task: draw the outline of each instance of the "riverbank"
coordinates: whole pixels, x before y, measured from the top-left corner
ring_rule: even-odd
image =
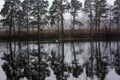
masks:
[[[75,31],[69,30],[64,30],[64,32],[62,36],[61,37],[59,33],[61,33],[57,30],[44,30],[39,32],[39,37],[38,36],[38,31],[36,30],[32,31],[28,31],[28,34],[27,31],[20,31],[12,32],[11,36],[9,33],[9,31],[0,31],[0,39],[3,40],[11,40],[9,39],[14,40],[38,40],[38,38],[40,38],[41,41],[47,40],[54,41],[58,40],[61,41],[85,41],[89,40],[87,41],[92,40],[119,40],[120,38],[120,31],[116,29],[112,29],[109,31],[102,29],[101,29],[98,34],[98,31],[94,30],[90,31],[89,29],[86,29],[82,30],[73,30]]]

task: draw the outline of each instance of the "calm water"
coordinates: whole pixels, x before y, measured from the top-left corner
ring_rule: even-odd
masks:
[[[16,42],[0,43],[0,58],[1,56],[0,63],[1,67],[0,68],[0,76],[1,80],[48,80],[120,80],[120,42],[118,41],[113,42],[109,41],[99,42],[83,42],[63,43],[40,43],[36,41],[37,42]]]

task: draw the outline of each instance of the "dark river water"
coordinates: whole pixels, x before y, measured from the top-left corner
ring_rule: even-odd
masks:
[[[120,80],[120,41],[99,41],[83,42],[63,43],[64,42],[58,43],[43,43],[35,41],[33,43],[32,41],[26,42],[21,42],[17,41],[15,42],[10,42],[0,43],[0,80]]]

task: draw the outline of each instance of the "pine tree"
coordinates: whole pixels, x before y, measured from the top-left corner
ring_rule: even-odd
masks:
[[[9,26],[9,33],[11,36],[12,32],[13,27],[14,28],[14,30],[17,25],[17,23],[15,26],[16,21],[16,19],[17,11],[18,11],[20,7],[20,2],[21,4],[20,0],[5,0],[5,3],[3,8],[0,13],[1,13],[1,15],[5,18],[1,20],[3,22],[3,26]]]
[[[106,5],[107,6],[106,0],[86,0],[85,3],[85,10],[88,14],[88,16],[89,16],[91,21],[90,24],[91,28],[92,27],[94,22],[96,29],[97,33],[99,33],[101,25],[101,21],[104,17],[104,14],[106,13],[107,9]]]
[[[60,36],[59,32],[60,34],[60,8],[61,4],[60,6],[60,0],[54,0],[52,3],[52,5],[49,10],[50,14],[50,25],[53,26],[53,25],[57,26],[58,32],[58,36]],[[58,25],[55,25],[56,24]]]
[[[59,26],[58,24],[58,27],[59,37],[63,37],[64,33],[64,24],[63,20],[64,22],[64,17],[63,16],[64,12],[67,8],[67,1],[65,0],[54,0],[51,7],[50,8],[50,24],[52,25],[56,23],[54,22],[58,22],[59,25],[59,21],[61,25]],[[63,5],[63,3],[64,3],[64,4]]]
[[[44,0],[36,0],[38,1],[33,1],[31,5],[32,7],[32,9],[30,15],[33,16],[34,20],[32,21],[36,24],[34,25],[37,25],[37,28],[40,28],[38,30],[42,29],[41,30],[43,29],[43,25],[46,25],[47,21],[47,15],[48,9],[47,11],[48,5],[49,7],[48,1]]]
[[[116,0],[114,3],[113,15],[117,25],[118,30],[120,26],[120,0]]]
[[[60,1],[59,0],[55,0],[52,2],[52,6],[51,6],[49,11],[50,13],[50,24],[52,25],[56,23],[56,21],[59,21],[60,15]]]
[[[32,10],[32,6],[33,0],[24,0],[22,4],[23,15],[23,19],[24,23],[23,21],[23,27],[26,31],[27,32],[26,34],[28,37],[29,29],[31,27],[30,22],[30,17],[31,17],[30,13]]]
[[[37,35],[38,33],[38,77],[39,75],[38,80],[42,79],[41,78],[40,75],[41,77],[41,70],[42,72],[41,66],[42,62],[41,64],[41,58],[42,54],[41,51],[40,38],[41,34],[40,36],[40,30],[42,30],[45,24],[46,25],[48,23],[47,20],[47,14],[48,10],[47,12],[48,5],[49,7],[48,1],[44,0],[38,0],[36,1],[37,0],[33,1],[31,5],[32,5],[32,10],[30,14],[32,17],[33,15],[34,20],[31,22],[35,23],[36,27],[37,26],[38,31]]]
[[[80,1],[76,0],[71,0],[71,7],[73,11],[71,13],[73,17],[73,21],[72,34],[73,34],[75,24],[76,20],[75,18],[76,18],[77,13],[78,9],[79,11],[82,6],[82,3]]]
[[[90,20],[90,25],[89,23],[90,29],[90,33],[92,36],[92,32],[94,25],[93,26],[94,20],[93,22],[94,14],[94,4],[93,6],[94,0],[85,0],[84,6],[85,8],[85,12],[87,13]]]
[[[98,33],[99,33],[101,25],[101,18],[102,20],[104,13],[105,15],[106,9],[107,11],[106,7],[107,3],[106,5],[106,0],[96,0],[94,1],[95,5],[94,4],[95,8],[95,19],[94,17],[95,21],[96,29]]]

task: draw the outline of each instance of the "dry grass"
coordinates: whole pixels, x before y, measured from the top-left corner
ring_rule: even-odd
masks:
[[[80,29],[78,30],[73,30],[75,31],[69,30],[64,30],[64,37],[67,38],[74,38],[72,37],[76,38],[85,37],[90,37],[91,33],[91,31],[88,29]],[[101,38],[103,35],[106,36],[108,35],[113,36],[120,35],[120,30],[116,29],[112,29],[109,31],[102,29],[101,29],[98,34],[98,31],[94,29],[95,30],[92,30],[92,35],[99,36],[99,34]],[[37,31],[33,30],[35,31],[29,31],[27,35],[27,31],[21,31],[20,33],[16,32],[12,32],[12,37],[13,35],[15,39],[15,37],[20,37],[24,38],[29,36],[29,37],[33,38],[32,37],[38,36],[38,31],[36,30]],[[58,35],[58,33],[59,35],[58,30],[42,30],[44,31],[40,31],[40,36],[42,36],[44,38],[55,38],[60,37]],[[4,37],[2,38],[9,36],[10,36],[9,33],[9,31],[0,31],[0,36],[1,38]],[[73,31],[74,34],[72,34]]]

